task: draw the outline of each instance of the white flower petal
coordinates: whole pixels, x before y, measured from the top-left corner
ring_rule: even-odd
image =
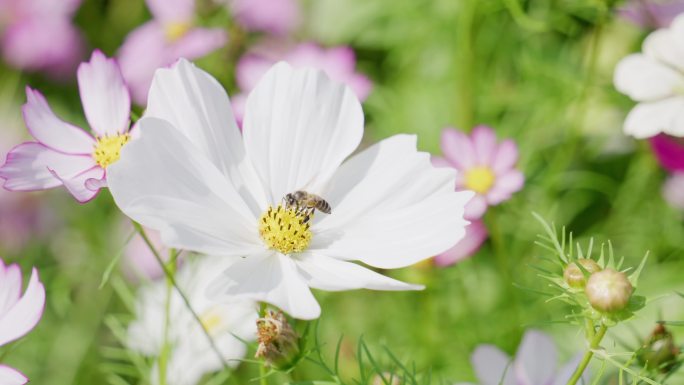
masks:
[[[23,295],[6,314],[0,315],[0,346],[17,339],[23,336],[35,327],[42,315],[45,303],[45,290],[43,285],[39,280],[37,270],[34,268],[26,291]]]
[[[81,64],[77,72],[80,95],[86,117],[92,129],[99,136],[114,136],[127,131],[129,123],[130,103],[129,93],[120,70],[115,60],[107,58],[101,51],[95,50],[92,55],[90,61]]]
[[[318,289],[330,291],[336,291],[358,289],[387,290],[421,290],[425,287],[421,285],[414,285],[402,282],[382,275],[354,263],[339,260],[318,254],[310,253],[305,253],[296,257],[296,263],[300,270],[301,274],[307,282],[308,286]]]
[[[383,268],[394,268],[407,266],[445,251],[455,244],[464,236],[466,222],[463,218],[465,203],[472,197],[472,192],[453,192],[455,170],[443,168],[436,168],[431,165],[429,154],[416,152],[416,136],[398,135],[382,141],[351,158],[339,168],[323,197],[332,205],[332,214],[323,218],[312,226],[314,235],[310,249],[324,255],[350,260],[360,260],[372,266]]]
[[[39,92],[26,87],[27,102],[22,107],[23,116],[27,127],[32,136],[39,142],[52,149],[67,154],[90,154],[93,152],[95,143],[94,138],[80,128],[60,120],[51,109],[43,95]]]
[[[614,77],[614,83],[617,90],[627,95],[632,99],[636,101],[650,101],[657,100],[668,97],[674,94],[676,90],[684,88],[684,76],[673,69],[655,59],[645,55],[639,54],[633,54],[626,57],[619,62],[615,70]]]
[[[625,134],[631,135],[638,139],[648,138],[664,132],[674,136],[684,136],[684,97],[675,97],[653,102],[644,102],[639,104],[632,109],[625,120],[624,127]]]
[[[350,89],[343,85],[331,81],[324,72],[311,69],[295,69],[281,61],[265,74],[257,86],[248,96],[243,126],[243,130],[247,154],[264,184],[270,187],[271,203],[279,202],[285,194],[301,189],[317,194],[340,164],[359,144],[363,134],[363,113],[358,99]]]
[[[684,28],[678,26],[679,31],[675,31],[673,28],[669,29],[663,29],[655,31],[648,36],[643,43],[642,50],[644,54],[676,70],[680,71],[684,70],[684,38],[679,34],[684,33]]]
[[[109,167],[107,171],[108,185],[117,204],[125,214],[149,228],[160,231],[167,246],[220,255],[245,255],[258,246],[259,250],[264,249],[257,233],[256,217],[249,210],[231,184],[199,150],[167,122],[156,118],[142,118],[140,122],[140,138],[132,141],[123,148],[120,160]]]
[[[221,274],[210,286],[207,293],[210,298],[217,300],[236,298],[243,298],[270,303],[278,307],[295,318],[307,320],[318,318],[320,314],[320,307],[303,278],[297,270],[295,263],[290,257],[271,252],[266,252],[259,255],[251,255],[232,265]]]
[[[0,167],[0,178],[6,179],[4,186],[7,190],[18,191],[29,191],[46,189],[62,185],[61,181],[54,176],[50,170],[54,170],[66,178],[70,178],[92,168],[96,164],[92,156],[64,154],[51,149],[42,144],[34,142],[25,142],[13,148],[8,154],[5,164]]]
[[[28,378],[18,371],[10,367],[4,365],[0,365],[0,384],[5,385],[23,385],[28,382]]]
[[[482,385],[516,385],[513,367],[511,360],[508,356],[496,347],[489,345],[481,345],[476,349],[471,358],[472,365],[479,380]]]
[[[558,357],[554,342],[551,338],[542,332],[534,330],[531,330],[526,332],[516,354],[516,358],[514,364],[516,377],[520,385],[541,385],[548,384],[552,379],[556,370]]]
[[[233,114],[228,96],[220,84],[212,76],[182,58],[173,67],[158,69],[155,73],[148,99],[148,105],[145,116],[156,117],[167,121],[186,136],[225,175],[230,179],[245,201],[249,203],[252,210],[259,214],[267,206],[264,190],[250,163],[245,161],[245,152],[241,135]]]
[[[20,267],[16,264],[12,264],[6,267],[5,267],[4,262],[0,258],[0,317],[20,299],[22,287],[22,277]]]

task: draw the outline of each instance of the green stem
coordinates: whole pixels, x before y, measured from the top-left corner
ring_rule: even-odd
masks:
[[[166,278],[166,288],[165,311],[163,344],[159,360],[159,373],[160,385],[167,385],[166,376],[169,358],[171,353],[171,345],[169,339],[171,313],[171,298],[173,286],[171,279]],[[176,252],[173,249],[169,251],[170,257],[169,261],[166,267],[171,275],[175,277],[176,256],[177,256]]]
[[[584,355],[580,363],[570,379],[569,380],[566,385],[576,385],[579,380],[590,362],[593,356],[593,351],[599,347],[601,341],[605,335],[608,328],[602,323],[598,331],[594,336],[590,343],[590,347]]]
[[[139,223],[132,221],[133,225],[136,230],[152,253],[162,269],[165,275],[181,298],[185,305],[192,315],[195,320],[200,326],[211,347],[223,365],[224,369],[229,370],[230,367],[223,357],[220,351],[199,316],[192,307],[188,298],[178,285],[171,271],[167,267],[142,227]],[[173,258],[175,261],[175,256]]]

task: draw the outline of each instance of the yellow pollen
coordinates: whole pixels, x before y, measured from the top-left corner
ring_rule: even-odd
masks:
[[[191,24],[186,22],[170,22],[164,26],[164,31],[166,38],[169,42],[175,42],[184,36],[191,28]]]
[[[493,185],[495,181],[495,176],[491,169],[487,167],[481,166],[479,167],[475,167],[467,171],[465,175],[465,185],[467,189],[474,191],[479,194],[484,194],[488,192]]]
[[[311,240],[312,234],[309,228],[312,214],[309,212],[298,211],[294,208],[287,208],[279,204],[276,208],[270,207],[261,217],[259,221],[259,233],[262,239],[268,248],[276,250],[285,255],[293,253],[301,252],[307,248]]]
[[[120,159],[120,152],[123,147],[130,139],[130,135],[127,133],[109,137],[109,136],[97,138],[94,151],[92,155],[96,162],[100,167],[105,168]]]

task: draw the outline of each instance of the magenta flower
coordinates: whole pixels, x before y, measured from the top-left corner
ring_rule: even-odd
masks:
[[[137,28],[130,33],[119,50],[118,57],[122,72],[129,87],[134,103],[145,106],[147,99],[147,94],[150,87],[155,70],[172,64],[178,59],[182,57],[190,60],[202,57],[225,45],[227,41],[227,37],[224,31],[219,28],[213,29],[194,27],[195,0],[146,0],[147,5],[153,15],[153,19]]]
[[[664,28],[668,27],[677,15],[684,12],[684,0],[667,0],[663,1],[645,0],[631,0],[618,10],[618,14],[622,17],[642,27],[649,28]]]
[[[488,206],[496,205],[508,199],[523,187],[524,177],[522,173],[515,168],[518,158],[518,149],[514,141],[509,139],[498,144],[495,132],[491,128],[484,126],[475,127],[470,136],[454,129],[445,129],[442,134],[441,147],[445,158],[437,158],[432,161],[437,165],[453,167],[459,171],[456,183],[456,191],[470,190],[476,193],[466,208],[465,219],[478,219],[484,214]]]
[[[565,385],[572,375],[580,360],[574,359],[557,371],[558,354],[553,341],[549,336],[542,332],[534,330],[530,330],[525,334],[514,359],[507,356],[503,351],[492,345],[481,345],[476,349],[471,358],[472,365],[481,385]],[[588,380],[586,371],[583,376],[586,384]],[[462,383],[456,385],[470,385]]]
[[[651,138],[650,139],[651,147],[656,157],[663,168],[671,172],[684,171],[684,139],[671,136],[664,134],[660,134]]]
[[[353,50],[346,46],[341,46],[325,49],[313,43],[303,43],[291,48],[283,48],[283,45],[274,41],[257,46],[241,57],[237,65],[236,72],[237,82],[242,93],[230,99],[237,120],[241,123],[244,112],[244,102],[248,93],[253,89],[264,74],[277,62],[281,60],[286,61],[296,68],[303,68],[308,67],[324,71],[333,81],[347,84],[361,101],[365,100],[372,88],[372,82],[364,75],[356,72],[356,58]]]
[[[83,53],[83,39],[77,28],[72,24],[71,19],[76,10],[80,6],[81,0],[62,0],[58,1],[36,0],[0,0],[0,27],[1,35],[0,48],[5,59],[12,66],[22,70],[44,72],[55,77],[62,77],[72,74]]]
[[[252,31],[261,31],[266,32],[272,35],[282,36],[296,28],[300,20],[300,8],[297,0],[226,0],[227,3],[235,19],[246,29]]]
[[[106,57],[99,51],[94,51],[89,62],[80,64],[77,74],[81,99],[86,118],[92,130],[93,136],[81,129],[59,119],[52,111],[44,97],[39,92],[27,87],[27,101],[23,108],[24,121],[35,141],[25,142],[13,148],[7,156],[6,162],[0,169],[0,178],[5,179],[4,188],[13,191],[27,191],[48,189],[63,185],[80,202],[84,203],[94,198],[99,190],[106,185],[106,168],[119,159],[121,149],[131,138],[129,128],[130,98],[119,69],[115,61]]]
[[[19,266],[15,264],[6,266],[0,258],[0,346],[7,344],[22,337],[35,327],[42,316],[45,303],[45,290],[43,285],[39,280],[37,271],[34,267],[26,292],[21,296],[22,284],[22,278]],[[28,379],[20,372],[8,366],[0,365],[0,385],[21,385],[27,383]]]

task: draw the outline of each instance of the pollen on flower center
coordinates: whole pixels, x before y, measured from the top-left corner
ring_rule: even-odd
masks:
[[[123,147],[130,139],[130,135],[127,133],[114,136],[104,136],[97,139],[94,151],[92,155],[96,162],[100,167],[105,168],[120,159],[120,152]]]
[[[261,217],[259,221],[259,233],[262,239],[268,248],[276,250],[283,254],[288,254],[301,252],[307,248],[310,242],[312,235],[309,222],[313,214],[308,211],[297,210],[296,208],[287,208],[279,204],[276,208],[270,207]]]
[[[474,191],[479,194],[486,194],[493,185],[495,181],[495,175],[489,167],[475,167],[467,171],[465,175],[465,185],[467,189]]]
[[[166,39],[170,42],[175,42],[181,38],[190,30],[191,26],[188,22],[170,22],[164,26],[164,31]]]

